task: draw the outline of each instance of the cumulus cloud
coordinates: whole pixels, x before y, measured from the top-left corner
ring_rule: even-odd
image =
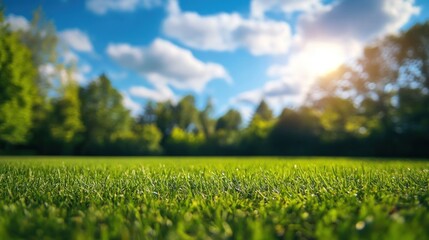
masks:
[[[346,40],[356,40],[364,42],[383,35],[396,32],[414,15],[419,13],[420,9],[414,5],[414,0],[377,0],[379,1],[367,0],[356,1],[354,0],[344,0],[333,4],[332,6],[320,11],[302,17],[299,23],[299,33],[303,38],[310,39],[319,39],[343,41]]]
[[[77,63],[79,59],[78,55],[74,52],[70,50],[67,50],[62,53],[62,57],[63,61],[67,64],[73,63]]]
[[[251,13],[252,17],[263,18],[267,12],[281,12],[287,14],[293,13],[298,11],[302,12],[306,12],[313,11],[321,7],[321,0],[291,0],[287,1],[283,0],[252,0],[251,5]]]
[[[249,105],[255,105],[259,103],[263,99],[270,103],[274,105],[288,103],[295,104],[295,100],[299,97],[301,86],[300,84],[293,84],[289,83],[283,79],[269,81],[261,88],[243,92],[239,94],[235,97],[231,99],[230,103],[234,105],[242,105],[240,104]]]
[[[71,48],[77,51],[84,52],[91,52],[93,51],[93,47],[91,42],[87,34],[78,29],[68,29],[59,33],[59,36],[63,42],[69,46]]]
[[[163,84],[159,84],[154,83],[154,89],[152,89],[140,86],[135,86],[129,89],[129,91],[132,96],[146,99],[151,100],[157,102],[162,102],[169,101],[176,102],[177,98],[173,92],[170,88]]]
[[[161,5],[161,0],[87,0],[86,5],[87,9],[97,14],[101,15],[105,14],[109,11],[130,12],[134,11],[138,8],[142,8],[149,9]]]
[[[202,16],[194,12],[181,12],[176,0],[171,0],[167,8],[169,14],[163,24],[163,32],[168,36],[178,40],[190,47],[203,50],[226,51],[231,51],[240,48],[246,49],[254,55],[275,54],[283,54],[287,52],[289,48],[291,39],[291,31],[290,27],[287,23],[268,20],[245,19],[237,13],[221,13],[214,15]]]
[[[139,73],[147,79],[153,84],[159,84],[170,85],[180,89],[190,89],[196,91],[202,91],[206,84],[213,79],[224,79],[230,82],[230,77],[225,69],[221,65],[210,62],[203,62],[194,57],[191,51],[179,47],[163,39],[157,39],[147,48],[131,46],[127,44],[109,44],[107,50],[107,54],[115,61],[122,66],[134,70]]]
[[[11,14],[6,17],[6,21],[9,25],[10,29],[13,31],[20,31],[18,30],[26,31],[30,28],[30,24],[28,20],[25,17],[17,15]]]
[[[253,89],[255,90],[246,91],[239,94],[231,100],[231,104],[239,104],[254,105],[261,101],[261,100],[263,97],[263,91],[262,91],[259,89]]]

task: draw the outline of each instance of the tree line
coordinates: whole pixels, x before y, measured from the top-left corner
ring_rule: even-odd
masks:
[[[429,157],[429,129],[429,22],[418,24],[399,34],[378,40],[366,47],[360,57],[318,80],[309,93],[306,102],[298,108],[286,108],[276,117],[266,102],[261,100],[248,124],[244,124],[239,111],[231,109],[218,118],[213,117],[214,107],[209,99],[204,108],[198,110],[193,95],[185,96],[177,102],[148,102],[139,117],[132,117],[129,110],[124,107],[122,96],[112,85],[107,75],[101,75],[86,86],[80,86],[74,78],[75,63],[65,63],[59,56],[63,49],[58,39],[54,24],[44,18],[40,10],[35,12],[29,29],[11,30],[0,12],[0,154],[119,155],[328,155]],[[41,71],[48,68],[54,71]]]

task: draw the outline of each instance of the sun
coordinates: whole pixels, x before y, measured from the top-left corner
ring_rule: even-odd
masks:
[[[313,72],[317,75],[323,75],[335,70],[337,68],[344,62],[345,58],[345,53],[343,49],[339,45],[328,43],[315,43],[308,46],[306,50],[306,61],[308,65],[308,69]]]

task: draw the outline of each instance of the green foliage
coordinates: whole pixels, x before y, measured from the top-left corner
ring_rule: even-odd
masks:
[[[153,158],[149,159],[53,158],[1,158],[0,163],[0,239],[219,239],[402,239],[426,239],[429,234],[429,180],[428,163],[405,161],[381,161],[350,159],[315,158],[307,159],[272,159],[268,158],[244,159],[229,158],[215,159],[167,159]]]
[[[80,92],[82,121],[84,125],[85,129],[84,135],[86,147],[91,148],[91,146],[101,146],[122,139],[132,137],[131,126],[132,121],[129,111],[124,106],[122,102],[123,100],[121,95],[111,84],[109,79],[105,75],[101,75],[100,77],[93,81],[85,88],[81,88]],[[89,151],[91,149],[85,149]]]
[[[50,96],[55,95],[53,85],[58,85],[56,81],[59,79],[58,73],[53,73],[48,76],[40,70],[49,68],[58,69],[59,65],[57,54],[61,53],[58,44],[58,37],[53,22],[47,20],[41,8],[38,8],[34,13],[28,30],[20,30],[16,33],[19,37],[21,41],[31,52],[31,56],[25,60],[31,62],[37,70],[32,80],[35,93],[32,97],[33,102],[32,113],[32,128],[28,141],[31,148],[42,154],[50,153],[52,148],[50,145],[54,143],[51,138],[50,129],[50,117],[53,110]]]
[[[168,137],[170,133],[175,124],[174,109],[174,105],[170,102],[160,102],[162,103],[157,103],[155,111],[156,124],[158,128],[162,130],[164,137]]]
[[[242,137],[241,143],[243,148],[243,154],[256,154],[261,155],[265,154],[270,151],[270,147],[267,140],[270,133],[273,127],[275,122],[273,120],[269,121],[263,119],[259,114],[256,113],[248,127],[244,131]]]
[[[241,137],[241,133],[237,131],[230,131],[222,129],[216,131],[216,135],[213,137],[215,138],[214,141],[216,145],[222,148],[229,147],[239,148],[240,146]]]
[[[208,99],[208,100],[204,109],[198,113],[198,119],[197,123],[198,129],[204,133],[204,138],[208,139],[212,136],[215,130],[215,128],[216,120],[212,119],[212,117],[211,116],[214,110],[213,105],[211,99]]]
[[[10,33],[3,25],[0,21],[0,142],[5,142],[9,144],[19,144],[27,141],[29,131],[32,126],[32,111],[34,92],[34,85],[33,78],[35,77],[36,71],[31,61],[27,60],[31,58],[31,53],[19,40],[15,33]]]
[[[183,129],[188,130],[192,127],[196,127],[195,125],[198,112],[196,107],[195,106],[195,100],[194,96],[190,95],[187,95],[180,100],[175,109],[175,111],[176,123],[178,127]]]
[[[251,136],[261,140],[266,138],[268,135],[274,123],[273,121],[268,121],[258,115],[256,115],[252,120],[252,122],[251,122],[246,130],[247,134]]]
[[[80,113],[81,109],[79,95],[79,87],[76,81],[71,78],[71,73],[68,73],[68,77],[63,84],[61,88],[61,95],[53,101],[53,108],[50,120],[50,132],[52,139],[61,145],[65,153],[72,153],[72,149],[78,140],[78,134],[82,133],[84,129]]]
[[[263,120],[268,121],[273,120],[273,113],[269,106],[268,105],[265,101],[266,100],[262,100],[259,105],[258,105],[254,114],[253,118],[257,117],[257,116]]]
[[[216,125],[215,144],[223,149],[223,151],[228,151],[228,148],[233,148],[238,149],[240,142],[241,133],[239,132],[242,121],[241,115],[237,110],[231,109],[222,116],[217,120]]]
[[[230,109],[230,110],[218,119],[216,125],[216,130],[236,131],[238,131],[242,122],[241,114],[237,111],[233,109]]]
[[[321,121],[313,109],[309,108],[302,108],[298,111],[286,108],[282,112],[269,135],[268,138],[270,145],[273,149],[273,153],[278,154],[290,154],[295,155],[300,154],[304,154],[309,151],[309,149],[318,149],[318,141],[322,130]]]
[[[137,144],[142,151],[143,153],[150,154],[157,154],[161,153],[162,149],[160,145],[162,138],[162,133],[157,127],[155,124],[139,124],[134,127],[134,133],[136,136],[136,140]]]
[[[29,29],[25,31],[20,30],[17,34],[19,34],[22,43],[29,48],[32,54],[30,59],[31,59],[35,67],[39,69],[50,65],[55,68],[58,64],[57,52],[58,42],[58,36],[53,22],[47,20],[43,12],[42,8],[38,8],[33,14]],[[39,72],[38,73],[34,80],[38,93],[35,99],[34,113],[39,116],[41,122],[44,117],[45,118],[49,109],[47,97],[49,90],[51,90],[51,83],[49,76],[45,76]]]
[[[348,138],[357,137],[366,137],[371,129],[371,126],[368,126],[369,122],[367,118],[358,114],[358,110],[351,101],[342,98],[334,97],[327,97],[319,101],[321,108],[318,109],[320,116],[320,122],[323,129],[323,133],[322,140],[330,142],[341,141]]]
[[[174,127],[168,140],[168,149],[171,154],[180,155],[192,155],[196,154],[198,149],[203,145],[205,139],[204,134],[200,132],[201,133],[188,132],[178,127]]]

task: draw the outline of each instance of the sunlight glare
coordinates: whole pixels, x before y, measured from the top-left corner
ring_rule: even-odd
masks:
[[[339,45],[326,43],[316,43],[318,44],[313,44],[309,46],[306,52],[307,56],[307,65],[309,69],[317,75],[323,75],[328,73],[334,70],[340,66],[344,62],[345,58],[345,54],[343,50]]]

